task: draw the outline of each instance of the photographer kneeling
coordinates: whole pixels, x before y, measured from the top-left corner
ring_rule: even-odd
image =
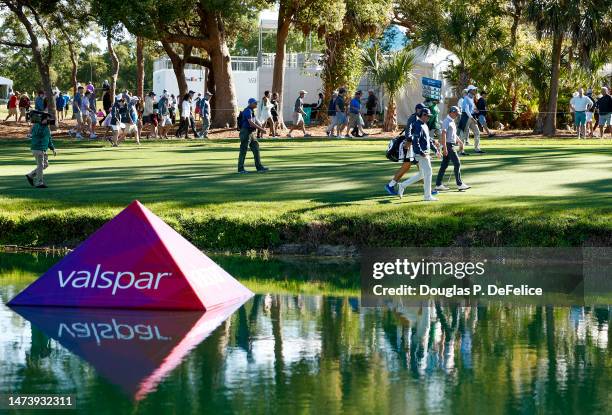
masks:
[[[37,167],[25,176],[30,185],[39,188],[48,188],[44,183],[43,170],[48,167],[48,161],[47,150],[51,149],[55,157],[56,151],[52,140],[49,125],[55,125],[55,120],[51,118],[48,113],[40,111],[31,111],[30,120],[33,124],[31,142],[31,150],[36,161]]]

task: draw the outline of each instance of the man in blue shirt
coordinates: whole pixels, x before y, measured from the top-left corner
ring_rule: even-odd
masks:
[[[258,130],[264,133],[267,131],[257,121],[254,110],[257,106],[258,101],[254,98],[250,98],[248,101],[248,105],[242,112],[240,123],[240,150],[238,164],[238,174],[244,174],[249,172],[244,169],[244,164],[248,148],[250,148],[253,154],[256,168],[258,172],[265,172],[269,169],[261,164],[259,145],[254,133],[254,132]]]
[[[361,103],[362,91],[358,90],[355,94],[354,98],[350,100],[349,109],[349,114],[350,124],[349,128],[352,130],[351,135],[358,137],[363,137],[367,136],[363,129],[363,121],[361,115]]]
[[[422,109],[418,118],[413,124],[410,132],[412,139],[413,150],[415,159],[419,167],[419,172],[410,178],[399,184],[398,189],[398,195],[402,198],[406,187],[423,179],[424,197],[424,201],[437,201],[438,199],[433,196],[431,187],[432,181],[432,169],[430,155],[432,149],[437,152],[437,144],[431,140],[427,123],[431,115],[431,111],[427,108]]]

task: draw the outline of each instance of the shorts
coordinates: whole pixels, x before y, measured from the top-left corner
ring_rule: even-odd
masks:
[[[363,123],[362,122],[361,115],[359,114],[350,113],[349,116],[350,124],[350,128],[357,128],[358,126],[362,126]]]
[[[576,126],[583,125],[583,126],[586,125],[586,112],[584,111],[576,111],[575,114],[575,124]]]
[[[607,124],[608,126],[612,125],[612,113],[600,113],[599,116],[599,124],[600,126],[604,126]]]
[[[297,125],[304,122],[302,113],[294,112],[293,115],[293,124],[296,125]]]
[[[13,107],[8,109],[8,114],[11,115],[17,115],[17,108],[15,107]]]
[[[347,117],[346,113],[340,112],[339,111],[336,115],[336,124],[339,125],[343,125],[347,123]]]
[[[483,128],[487,126],[486,116],[484,115],[479,115],[478,118],[478,120],[480,124]]]
[[[118,123],[120,124],[110,125],[112,131],[119,131],[125,128],[127,126],[123,123]]]
[[[593,121],[594,113],[592,112],[588,111],[584,114],[586,114],[586,123],[591,122]]]
[[[136,124],[129,124],[125,125],[125,133],[128,134],[136,133],[138,131],[137,126]]]
[[[173,124],[172,123],[172,121],[169,115],[164,115],[166,116],[162,116],[161,121],[160,123],[162,127]]]

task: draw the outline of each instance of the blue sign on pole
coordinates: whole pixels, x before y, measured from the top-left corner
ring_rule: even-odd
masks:
[[[422,77],[422,96],[427,99],[431,99],[440,100],[441,98],[441,93],[442,81],[426,77]]]

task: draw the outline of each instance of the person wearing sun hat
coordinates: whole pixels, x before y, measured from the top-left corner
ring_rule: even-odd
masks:
[[[240,149],[238,163],[238,174],[245,174],[249,172],[244,169],[244,164],[248,148],[250,148],[253,154],[257,172],[265,172],[269,169],[261,164],[259,145],[254,132],[258,130],[264,133],[267,131],[259,123],[255,115],[255,108],[257,108],[258,101],[254,98],[249,98],[247,107],[241,112],[239,117],[240,139]]]
[[[310,137],[311,135],[306,133],[304,119],[305,114],[303,100],[308,91],[300,90],[299,95],[295,102],[293,116],[293,125],[291,126],[287,137],[291,138],[293,130],[301,128],[305,137]]]

